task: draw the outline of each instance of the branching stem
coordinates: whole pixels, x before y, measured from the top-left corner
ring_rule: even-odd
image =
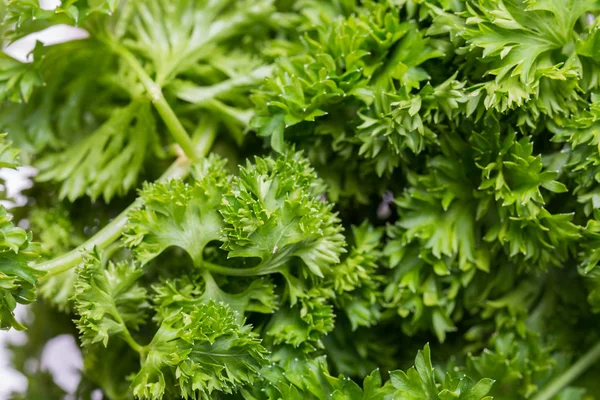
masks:
[[[117,54],[128,63],[130,67],[136,74],[144,86],[154,106],[174,138],[189,159],[193,160],[198,156],[195,152],[193,143],[191,138],[187,132],[163,95],[162,88],[154,82],[154,81],[148,74],[138,60],[129,50],[118,44],[110,42],[110,45]]]
[[[118,239],[122,234],[125,228],[128,218],[129,212],[140,206],[140,199],[138,198],[107,225],[94,236],[81,245],[67,253],[53,259],[37,264],[36,268],[48,272],[40,280],[46,279],[66,271],[78,265],[82,260],[83,255],[96,247],[100,250],[104,249]],[[177,178],[184,178],[189,174],[192,162],[186,158],[180,158],[175,161],[165,172],[159,179],[159,181],[165,181]],[[206,130],[198,140],[198,144],[196,147],[196,154],[201,157],[206,155],[210,150],[216,136],[216,126],[212,129]]]

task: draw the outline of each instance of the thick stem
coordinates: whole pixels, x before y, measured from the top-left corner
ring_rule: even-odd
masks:
[[[67,253],[56,258],[37,264],[36,268],[48,273],[39,279],[43,280],[66,271],[76,266],[82,261],[83,255],[96,247],[100,250],[104,249],[118,239],[122,234],[128,220],[128,213],[139,206],[141,201],[139,198],[90,239],[81,245]],[[189,174],[191,167],[191,161],[184,158],[180,158],[174,162],[160,178],[159,181],[165,181],[178,178],[184,178]],[[199,138],[195,153],[199,156],[205,156],[209,151],[213,143],[216,136],[216,127],[212,127],[214,129],[205,131],[203,135]]]
[[[111,46],[117,54],[125,60],[136,74],[144,86],[149,95],[154,106],[174,138],[189,159],[195,159],[198,155],[195,154],[193,142],[185,129],[163,95],[161,87],[155,83],[151,77],[147,73],[134,55],[125,48],[111,42]]]
[[[593,347],[581,358],[566,371],[561,375],[555,379],[541,391],[530,400],[550,400],[564,388],[576,379],[582,374],[591,366],[600,360],[600,342]]]

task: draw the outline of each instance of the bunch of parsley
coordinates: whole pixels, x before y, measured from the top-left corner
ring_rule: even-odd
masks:
[[[62,399],[64,394],[45,370],[31,368],[48,338],[63,332],[77,335],[85,362],[76,398],[87,399],[99,389],[106,399],[385,400],[521,400],[588,400],[600,397],[600,133],[600,0],[65,0],[54,10],[41,9],[37,0],[0,0],[2,44],[63,23],[86,30],[88,38],[47,47],[38,42],[27,63],[0,53],[0,132],[0,167],[34,166],[39,170],[24,207],[0,210],[0,328],[27,330],[29,343],[13,348],[15,364],[29,379],[27,398]],[[33,303],[33,320],[26,324],[15,317],[15,305]]]

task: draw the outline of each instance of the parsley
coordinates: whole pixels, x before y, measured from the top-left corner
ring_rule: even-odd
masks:
[[[44,370],[26,367],[41,354],[44,343],[59,332],[77,336],[85,358],[77,398],[88,398],[97,389],[108,399],[383,400],[593,399],[598,393],[600,282],[600,27],[599,0],[67,0],[51,11],[32,0],[0,0],[1,45],[63,23],[86,30],[87,38],[49,46],[38,43],[25,63],[0,52],[0,132],[0,168],[33,165],[38,171],[24,207],[0,208],[0,328],[26,330],[30,342],[12,348],[14,363],[29,379],[28,398],[65,396]],[[32,304],[33,319],[23,322],[15,317],[16,304]]]

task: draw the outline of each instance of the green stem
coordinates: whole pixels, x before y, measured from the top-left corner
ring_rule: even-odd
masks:
[[[201,267],[209,271],[217,273],[221,275],[232,276],[252,276],[263,275],[261,270],[261,266],[250,268],[235,268],[227,267],[206,261],[202,261]]]
[[[55,258],[36,265],[37,269],[49,272],[41,278],[42,280],[66,271],[77,265],[81,262],[83,254],[89,252],[95,247],[101,250],[104,249],[118,239],[121,235],[127,222],[127,217],[130,211],[140,206],[141,200],[138,198],[107,225],[91,238],[81,245],[67,253]],[[187,160],[183,161],[179,159],[169,167],[165,173],[159,179],[159,181],[164,181],[175,178],[183,178],[189,174],[191,163]]]
[[[118,322],[123,325],[123,331],[121,332],[121,336],[122,338],[131,348],[142,356],[145,354],[145,348],[138,343],[132,336],[129,330],[122,319],[119,314],[118,318]]]
[[[50,260],[37,264],[35,267],[40,270],[47,271],[47,274],[40,278],[42,280],[64,272],[76,266],[82,261],[83,255],[96,247],[100,250],[104,249],[118,239],[122,234],[128,220],[128,215],[130,211],[136,208],[141,204],[141,200],[138,198],[114,219],[94,236],[78,247],[65,254]],[[190,173],[191,165],[190,159],[177,159],[158,180],[165,181],[178,178],[184,178]],[[199,156],[204,156],[208,153],[214,142],[216,135],[216,126],[211,130],[206,130],[203,135],[199,138],[195,153]]]
[[[194,146],[192,140],[176,115],[166,100],[161,89],[147,73],[134,55],[125,48],[115,43],[110,43],[111,48],[125,60],[136,74],[144,86],[154,106],[174,138],[188,158],[194,160],[197,156],[194,150]]]
[[[600,360],[600,342],[593,347],[581,358],[566,371],[561,375],[555,379],[541,391],[534,396],[531,400],[550,400],[556,395],[565,387],[575,380],[591,366]]]
[[[126,217],[129,212],[139,206],[139,198],[115,218],[115,219],[87,241],[73,250],[60,256],[36,265],[36,268],[48,273],[39,279],[43,280],[66,271],[76,266],[81,262],[83,253],[87,253],[95,247],[103,249],[116,240],[121,234],[125,226],[127,219]]]

